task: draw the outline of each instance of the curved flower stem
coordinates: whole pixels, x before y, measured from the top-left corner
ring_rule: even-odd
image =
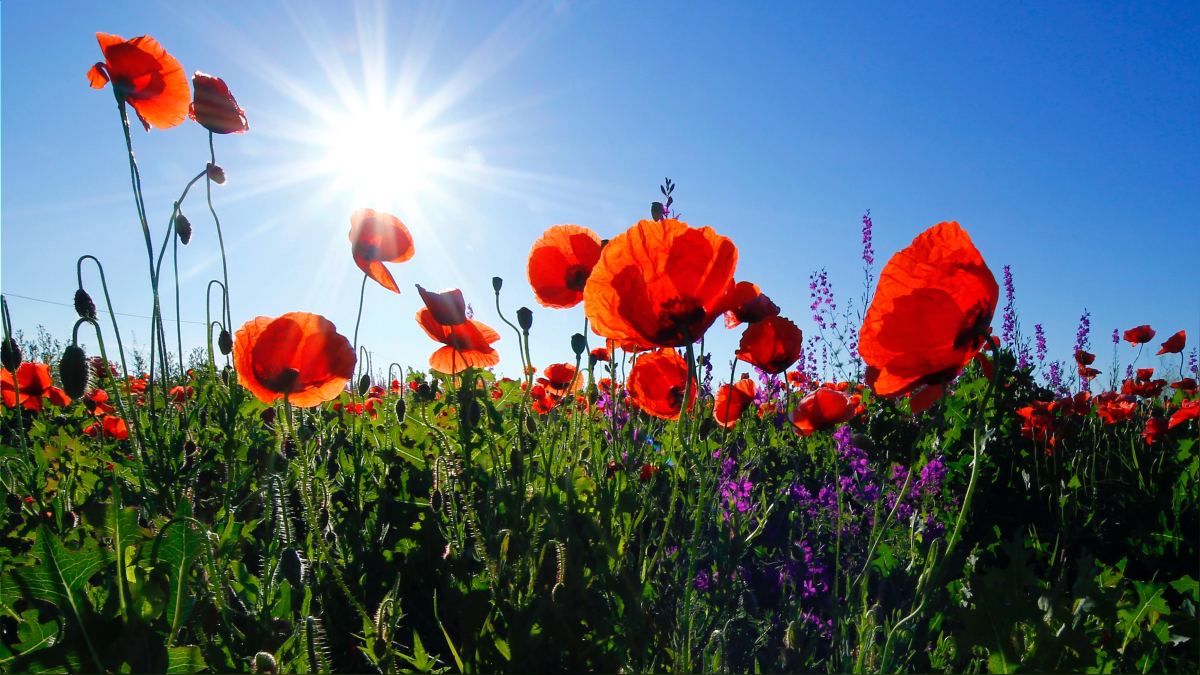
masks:
[[[211,279],[206,288],[206,321],[207,339],[206,344],[208,352],[210,368],[215,369],[215,361],[212,346],[212,326],[215,324],[221,326],[222,330],[228,330],[222,321],[225,314],[225,301],[227,297],[224,286],[220,280]],[[211,318],[211,289],[213,284],[216,284],[222,288],[222,320],[214,321]]]
[[[172,237],[172,246],[174,289],[176,324],[177,350],[178,354],[180,376],[183,377],[185,372],[185,367],[183,354],[180,306],[180,297],[178,267],[178,246],[179,242],[178,237]]]
[[[90,259],[95,265],[100,275],[102,289],[117,343],[121,363],[122,375],[128,381],[128,373],[122,340],[120,336],[119,329],[106,281],[104,269],[99,260],[94,256],[87,254],[80,257],[77,261],[77,276],[78,288],[83,289],[82,274],[82,266],[84,261]]]
[[[20,387],[16,371],[12,375],[14,402],[15,400],[14,410],[17,420],[17,426],[22,448],[27,449],[24,427],[23,413],[20,404]],[[12,324],[7,301],[0,293],[0,321],[3,331],[3,337],[6,342],[12,339]],[[36,460],[31,466],[37,466]],[[33,490],[29,490],[29,494],[33,494]]]
[[[360,289],[360,295],[352,345],[357,356],[358,353],[358,336],[365,296],[365,289],[369,275],[364,273]]]
[[[499,297],[500,293],[497,289],[495,292],[495,304],[497,313],[501,320],[511,328],[516,333],[518,350],[522,363],[522,376],[525,376],[529,365],[526,360],[526,356],[521,346],[521,330],[509,320],[505,317],[500,308]]]
[[[225,314],[225,325],[228,330],[232,323],[229,295],[229,289],[227,261],[223,239],[223,235],[220,222],[212,202],[212,180],[205,169],[207,203],[215,224],[221,256]],[[210,164],[216,165],[215,155],[214,136],[210,130],[209,134]]]
[[[144,441],[138,419],[126,406],[118,384],[114,380],[112,388],[121,416],[132,425],[134,433],[134,449],[138,460],[137,464],[139,485],[142,493],[147,495],[151,494],[146,485],[144,472],[145,466],[143,450]],[[102,332],[98,322],[91,319],[79,319],[92,325],[95,330],[101,357],[105,365],[102,380],[105,376],[112,381],[112,375],[107,365],[108,361]],[[78,321],[74,329],[78,330]]]

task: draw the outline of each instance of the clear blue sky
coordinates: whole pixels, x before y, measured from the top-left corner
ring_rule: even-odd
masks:
[[[529,246],[547,226],[580,223],[609,238],[645,215],[664,175],[677,181],[677,206],[692,225],[710,224],[740,246],[739,278],[757,282],[809,333],[808,273],[827,266],[841,301],[861,295],[860,216],[872,209],[878,266],[923,229],[944,219],[966,226],[999,280],[1003,264],[1013,265],[1023,330],[1045,324],[1053,357],[1068,358],[1080,311],[1091,308],[1095,351],[1107,363],[1111,330],[1150,322],[1164,337],[1186,327],[1191,349],[1200,339],[1200,291],[1196,274],[1200,241],[1200,30],[1196,4],[936,4],[829,4],[507,3],[77,3],[5,2],[2,7],[2,285],[4,293],[71,303],[77,256],[90,252],[105,262],[118,313],[149,314],[145,251],[131,199],[122,137],[111,92],[90,90],[84,72],[101,57],[94,32],[156,36],[185,66],[224,77],[250,118],[248,135],[217,137],[217,155],[230,180],[214,194],[229,248],[234,321],[300,309],[325,314],[348,336],[353,330],[360,273],[350,260],[348,214],[359,205],[393,210],[416,235],[416,258],[391,269],[405,292],[399,297],[369,285],[361,341],[377,353],[376,365],[393,360],[422,368],[434,347],[412,318],[421,303],[411,284],[463,288],[478,317],[501,331],[502,370],[516,373],[515,339],[494,315],[490,278],[504,276],[507,312],[524,303],[535,308],[534,362],[569,361],[569,335],[583,327],[583,311],[537,309],[523,274]],[[385,195],[367,194],[353,181],[366,179],[327,149],[348,133],[346,121],[389,100],[425,145],[426,163],[404,168],[405,185]],[[190,121],[177,129],[134,132],[153,229],[160,238],[179,190],[207,161],[206,132]],[[199,191],[183,205],[197,232],[181,258],[183,318],[203,323],[205,282],[220,275],[215,236]],[[15,325],[67,336],[74,316],[70,308],[12,298]],[[717,327],[711,340],[721,364],[731,358],[738,333]],[[149,320],[124,317],[123,334],[145,341]],[[203,326],[185,323],[185,344],[201,344]],[[90,270],[87,283],[99,301],[98,283]]]

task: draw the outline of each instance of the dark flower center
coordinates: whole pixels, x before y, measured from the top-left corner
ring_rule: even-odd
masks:
[[[293,368],[285,368],[273,377],[263,378],[263,384],[272,391],[285,394],[294,391],[299,380],[300,376],[300,370]]]
[[[581,265],[574,265],[567,269],[565,282],[568,289],[579,292],[583,291],[590,274],[590,269]]]
[[[707,317],[707,313],[703,305],[693,297],[675,297],[661,304],[659,313],[660,323],[663,327],[655,337],[663,342],[672,341],[676,338],[681,338],[687,342],[698,338],[703,324]]]

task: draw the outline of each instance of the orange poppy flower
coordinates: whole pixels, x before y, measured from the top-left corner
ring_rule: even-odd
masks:
[[[477,320],[469,320],[459,325],[450,326],[439,323],[429,308],[423,308],[416,313],[417,321],[430,338],[445,345],[434,352],[429,361],[431,368],[442,373],[453,375],[463,371],[470,367],[483,368],[497,365],[500,360],[499,353],[490,345],[500,339],[499,334],[490,327]]]
[[[757,392],[757,387],[753,380],[746,378],[742,378],[732,385],[724,384],[719,389],[714,403],[713,414],[715,420],[721,427],[730,428],[735,426],[747,406],[752,403]]]
[[[803,436],[811,435],[815,431],[824,430],[848,421],[854,417],[859,401],[857,396],[850,396],[831,388],[821,387],[804,397],[792,414],[792,421],[796,431]]]
[[[773,316],[751,324],[743,334],[736,355],[738,359],[748,362],[771,374],[781,373],[798,360],[803,344],[802,331],[790,320],[777,316]]]
[[[285,396],[291,404],[300,407],[312,407],[338,397],[353,374],[357,356],[349,341],[337,332],[334,324],[319,315],[303,312],[291,312],[276,318],[261,316],[249,321],[237,332],[233,352],[239,382],[263,402],[269,404]]]
[[[544,386],[549,394],[560,397],[581,390],[583,382],[574,366],[566,363],[559,363],[548,366],[544,371],[544,377],[538,378],[538,383]]]
[[[708,227],[694,228],[673,218],[659,221],[643,220],[613,239],[603,250],[584,291],[585,311],[595,333],[619,342],[661,347],[685,346],[699,339],[725,309],[726,295],[733,286],[733,276],[737,261],[737,248],[732,242]]]
[[[913,413],[925,409],[940,397],[945,387],[988,342],[988,330],[997,305],[999,289],[994,277],[966,232],[955,222],[942,222],[923,232],[909,246],[892,257],[882,271],[876,292],[866,315],[860,335],[859,351],[867,365],[866,382],[881,396],[890,397],[919,393],[910,403]]]
[[[227,84],[220,78],[197,71],[193,76],[194,98],[189,110],[189,117],[210,131],[218,134],[243,133],[249,130],[248,123],[244,110],[238,105]]]
[[[590,355],[596,362],[609,362],[611,359],[611,355],[609,349],[605,347],[598,347],[591,350]]]
[[[456,326],[467,322],[465,299],[460,289],[450,289],[440,292],[427,291],[418,283],[416,286],[423,301],[432,314],[435,321],[446,326]]]
[[[528,259],[527,273],[530,284],[539,303],[548,308],[572,308],[583,300],[586,283],[601,254],[601,240],[595,232],[588,228],[576,225],[557,225],[548,229],[533,245]]]
[[[128,40],[107,33],[96,33],[97,38],[106,61],[97,63],[86,73],[91,87],[99,90],[111,81],[118,96],[130,104],[147,131],[152,127],[163,129],[180,125],[187,116],[190,98],[186,76],[180,63],[173,57],[152,37],[145,35]]]
[[[349,235],[354,260],[358,267],[383,287],[396,293],[401,292],[392,276],[382,262],[404,262],[412,258],[414,254],[413,238],[407,227],[394,215],[363,207],[352,214]]]
[[[6,369],[0,369],[0,396],[5,407],[13,408],[19,405],[29,410],[37,412],[42,410],[45,399],[57,406],[67,406],[72,400],[62,389],[54,386],[49,365],[43,363],[25,362],[18,366],[15,381],[11,372]]]
[[[627,383],[631,401],[639,408],[650,415],[664,419],[679,419],[686,387],[690,392],[687,404],[689,411],[694,404],[696,396],[696,384],[693,377],[689,387],[684,386],[687,380],[688,368],[683,358],[673,349],[661,349],[639,356],[630,372]]]
[[[1148,325],[1141,325],[1125,331],[1123,337],[1127,341],[1132,345],[1144,344],[1152,340],[1157,332]]]
[[[1186,344],[1186,334],[1185,330],[1180,330],[1162,343],[1160,349],[1155,355],[1161,355],[1169,353],[1181,353]]]
[[[724,313],[724,320],[726,328],[733,328],[743,323],[753,323],[779,314],[780,310],[759,288],[756,284],[744,281],[736,283],[726,299],[726,306],[730,308]]]

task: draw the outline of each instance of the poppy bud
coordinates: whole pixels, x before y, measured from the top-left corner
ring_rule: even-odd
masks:
[[[252,673],[261,673],[265,675],[271,675],[276,672],[277,664],[273,654],[263,651],[255,654],[252,665]]]
[[[503,283],[503,279],[501,277],[495,276],[492,279],[492,285],[495,292],[499,293],[502,287]]]
[[[368,374],[364,374],[360,378],[357,386],[359,396],[364,396],[370,387],[370,378]]]
[[[518,325],[526,332],[530,330],[532,323],[532,311],[526,307],[522,307],[517,310]]]
[[[572,349],[576,357],[581,357],[582,353],[587,350],[587,341],[585,336],[579,333],[577,333],[572,335],[571,342]]]
[[[97,312],[95,304],[91,297],[83,288],[79,288],[75,293],[74,298],[74,306],[76,311],[80,318],[95,320],[97,317]]]
[[[86,390],[88,381],[89,369],[84,351],[76,345],[70,345],[65,349],[59,364],[59,373],[65,393],[72,398],[81,398]]]
[[[274,428],[276,417],[276,412],[274,408],[265,408],[260,414],[260,419],[267,428],[272,429]]]
[[[398,422],[403,423],[406,415],[406,403],[403,397],[400,397],[395,404],[395,413]]]
[[[0,362],[5,368],[14,373],[23,361],[23,356],[19,345],[13,338],[6,338],[0,344]]]
[[[216,164],[208,163],[206,168],[208,179],[219,185],[223,185],[226,181],[226,177],[223,168]]]
[[[282,573],[294,589],[303,588],[304,563],[295,549],[288,547],[282,553],[280,563]]]
[[[181,245],[187,245],[190,241],[192,234],[192,226],[189,220],[182,213],[178,213],[175,219],[175,229],[180,241]]]
[[[218,348],[222,354],[227,356],[232,352],[233,344],[232,336],[227,329],[222,329],[218,338]]]
[[[662,220],[665,214],[665,207],[661,202],[655,201],[651,203],[651,211],[652,219],[657,221]]]

